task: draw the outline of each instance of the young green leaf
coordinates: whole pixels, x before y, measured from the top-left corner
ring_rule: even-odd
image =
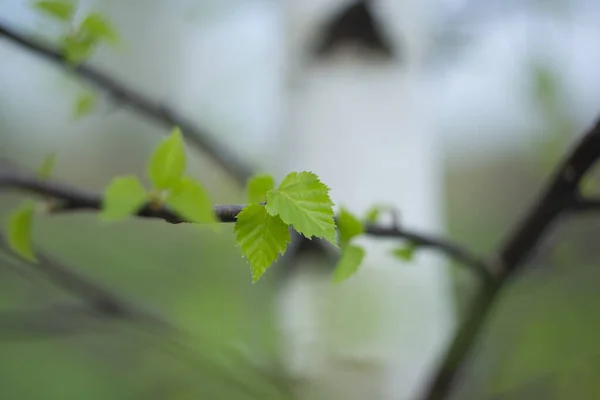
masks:
[[[40,166],[37,170],[37,175],[39,179],[46,179],[50,177],[56,163],[56,152],[48,153]]]
[[[119,36],[116,31],[108,20],[98,13],[92,13],[85,18],[80,27],[81,31],[86,33],[96,39],[104,40],[110,44],[115,45],[119,44]]]
[[[169,189],[178,184],[184,173],[186,168],[186,155],[182,135],[179,128],[175,127],[169,136],[165,138],[158,144],[150,158],[147,172],[150,180],[156,189]]]
[[[381,207],[379,206],[373,206],[367,211],[365,219],[367,223],[373,223],[377,222],[380,216],[381,212]]]
[[[50,0],[48,1],[38,1],[34,4],[34,8],[43,13],[61,21],[65,22],[70,21],[73,17],[76,9],[76,5],[73,1],[61,0]]]
[[[264,174],[254,176],[249,180],[246,186],[246,198],[249,203],[260,203],[266,201],[267,192],[273,189],[275,185],[274,178],[269,175]]]
[[[69,64],[75,66],[91,56],[96,44],[96,40],[89,36],[78,33],[63,36],[61,44],[63,52],[64,52],[66,60]]]
[[[277,259],[279,255],[284,253],[290,240],[290,234],[288,226],[282,221],[280,217],[271,215],[266,211],[264,206],[257,204],[250,204],[244,208],[238,216],[234,229],[238,246],[251,265],[253,282],[256,282],[264,273]]]
[[[139,180],[133,175],[114,178],[105,191],[102,211],[99,216],[103,221],[114,221],[123,219],[137,212],[140,208],[148,199],[148,193]]]
[[[36,262],[36,257],[33,249],[31,235],[32,237],[33,216],[35,212],[35,203],[27,201],[20,207],[16,209],[10,214],[7,227],[8,232],[7,233],[9,246],[20,256],[32,262]]]
[[[349,245],[343,248],[341,257],[336,266],[333,275],[333,279],[334,283],[340,283],[356,273],[364,259],[365,251],[362,247],[355,245]]]
[[[341,247],[345,246],[355,237],[361,235],[364,231],[363,225],[359,219],[353,214],[345,208],[341,208],[337,221],[338,232],[338,236]]]
[[[183,218],[191,222],[200,223],[211,223],[216,222],[216,218],[211,200],[209,195],[205,188],[199,183],[188,177],[184,177],[178,182],[174,186],[168,195],[165,201],[167,205]]]
[[[74,115],[75,118],[80,118],[92,112],[95,107],[96,103],[96,98],[93,92],[86,92],[79,94],[75,102]]]
[[[417,246],[412,243],[409,243],[403,246],[399,247],[398,247],[392,250],[392,254],[397,258],[405,262],[409,262],[413,260],[415,252],[417,248]]]
[[[315,174],[310,172],[292,172],[286,176],[277,189],[268,192],[266,210],[271,216],[279,215],[286,224],[293,225],[294,229],[306,237],[310,238],[314,236],[324,238],[336,246],[335,237],[335,225],[333,207],[333,203],[329,195],[329,188],[319,180]]]

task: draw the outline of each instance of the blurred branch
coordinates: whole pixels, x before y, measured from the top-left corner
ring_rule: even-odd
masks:
[[[577,197],[574,203],[571,207],[573,211],[579,211],[583,212],[592,211],[600,211],[600,199],[596,198]]]
[[[600,157],[600,119],[575,145],[556,168],[547,185],[525,215],[508,235],[506,241],[499,249],[491,265],[495,276],[493,281],[481,287],[465,320],[459,328],[427,390],[424,398],[428,400],[445,399],[449,394],[457,374],[475,344],[479,334],[490,311],[499,294],[511,277],[523,267],[523,263],[530,257],[547,230],[554,224],[560,215],[571,210],[574,204],[580,203],[579,186],[580,181]],[[585,201],[581,203],[591,206],[598,203],[594,200]]]
[[[20,310],[0,311],[0,340],[20,341],[27,340],[36,340],[42,338],[63,337],[76,334],[93,333],[109,328],[108,321],[116,322],[120,320],[113,315],[107,314],[86,306],[78,305],[57,305],[35,310]]]
[[[257,390],[252,383],[247,382],[231,372],[230,368],[217,364],[184,342],[195,342],[203,338],[197,333],[193,336],[158,316],[154,315],[106,290],[41,252],[35,251],[39,262],[33,263],[20,259],[21,263],[35,269],[56,285],[83,301],[83,304],[55,305],[35,310],[8,310],[0,311],[0,340],[36,340],[42,338],[61,337],[106,331],[116,324],[123,323],[160,329],[150,332],[173,333],[177,339],[165,341],[163,337],[151,340],[154,347],[160,347],[173,356],[187,363],[196,370],[203,369],[211,372],[213,379],[218,379],[228,385],[234,385],[243,393],[251,393]],[[276,376],[272,372],[260,370],[247,359],[238,354],[231,346],[213,344],[212,350],[222,357],[235,358],[236,365],[256,374],[253,383],[265,379],[277,386],[278,390],[286,390],[282,376]],[[6,252],[12,256],[17,257],[9,247],[4,237],[0,233],[0,251]]]
[[[75,271],[53,259],[44,253],[38,251],[36,254],[38,258],[38,262],[34,263],[19,259],[25,264],[36,270],[46,277],[57,286],[83,300],[90,312],[101,313],[106,316],[125,318],[132,321],[146,323],[167,328],[169,325],[157,317],[153,316],[130,303],[125,300],[102,288],[97,284],[81,276]],[[15,257],[18,257],[10,248],[5,237],[0,234],[0,250],[5,252]]]
[[[238,157],[223,146],[209,134],[198,127],[191,121],[181,116],[174,110],[159,102],[154,101],[146,96],[96,68],[86,65],[71,67],[65,61],[65,56],[63,52],[36,39],[28,36],[0,21],[0,38],[3,38],[60,66],[83,79],[95,84],[120,103],[126,104],[132,109],[170,129],[175,126],[179,126],[183,134],[191,143],[204,151],[222,168],[242,185],[253,172],[251,167],[247,165]]]
[[[72,187],[59,182],[45,179],[41,180],[31,173],[9,168],[4,171],[0,170],[0,190],[13,189],[26,191],[46,199],[50,198],[58,202],[50,204],[48,211],[52,213],[87,210],[92,211],[102,210],[102,195]],[[371,236],[405,239],[420,247],[434,249],[440,251],[462,263],[468,267],[485,281],[491,280],[492,277],[485,262],[462,247],[447,240],[434,237],[407,230],[395,224],[389,227],[372,224],[365,226],[365,233]],[[164,206],[159,208],[146,203],[137,213],[137,217],[160,219],[173,224],[188,222]],[[238,215],[246,205],[218,205],[213,208],[219,221],[226,223],[235,222]]]

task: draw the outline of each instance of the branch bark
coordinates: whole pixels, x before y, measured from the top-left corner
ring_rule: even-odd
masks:
[[[83,211],[99,211],[102,207],[102,195],[67,185],[57,181],[37,178],[34,174],[8,167],[5,171],[0,169],[0,191],[9,189],[25,191],[46,199],[50,198],[54,201],[47,210],[52,213]],[[408,230],[399,226],[383,226],[375,224],[370,224],[365,227],[365,234],[380,237],[396,238],[407,240],[419,247],[437,250],[458,261],[470,269],[484,281],[488,281],[492,279],[486,262],[470,252],[465,248],[448,240],[431,236]],[[164,206],[159,208],[146,204],[137,213],[137,217],[159,219],[175,224],[189,222]],[[219,221],[225,223],[231,223],[236,221],[238,215],[246,205],[234,204],[232,205],[215,205],[214,210]]]

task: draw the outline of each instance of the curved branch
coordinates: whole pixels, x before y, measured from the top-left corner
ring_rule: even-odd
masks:
[[[152,100],[141,93],[96,68],[86,65],[71,67],[65,62],[65,55],[58,50],[20,32],[4,23],[0,22],[0,37],[10,41],[24,49],[28,50],[64,68],[68,71],[94,84],[108,93],[115,99],[141,114],[160,123],[169,129],[175,126],[179,126],[187,140],[204,151],[222,168],[235,178],[238,182],[243,184],[253,173],[252,168],[222,145],[209,134],[196,126],[193,122],[181,116],[165,105]]]
[[[96,193],[72,187],[56,181],[37,178],[34,174],[10,168],[5,171],[0,171],[0,190],[7,189],[26,191],[44,198],[49,198],[58,202],[51,204],[48,211],[54,213],[76,211],[97,211],[102,209],[102,196]],[[434,249],[440,251],[462,263],[486,281],[492,278],[485,262],[462,247],[447,240],[426,235],[394,226],[389,227],[372,224],[365,226],[365,234],[374,236],[405,239],[420,247]],[[188,222],[172,211],[165,207],[158,208],[145,204],[137,213],[137,217],[160,219],[173,224]],[[245,206],[240,204],[232,205],[218,205],[214,207],[215,214],[220,222],[227,223],[235,222],[238,215]]]
[[[491,308],[505,284],[523,265],[530,256],[546,232],[556,221],[561,214],[570,211],[579,198],[579,185],[581,180],[600,157],[600,118],[596,123],[575,145],[566,155],[556,169],[538,198],[508,236],[506,242],[500,247],[492,264],[496,278],[491,285],[482,285],[469,313],[456,334],[428,388],[424,398],[428,400],[440,400],[447,397],[460,367],[468,356],[477,339]],[[592,206],[592,202],[586,203]]]

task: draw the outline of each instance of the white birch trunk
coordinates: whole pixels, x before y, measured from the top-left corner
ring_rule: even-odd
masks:
[[[288,86],[286,90],[287,112],[284,129],[284,142],[278,167],[282,177],[289,171],[309,170],[317,173],[332,190],[331,194],[335,203],[361,215],[373,204],[389,204],[400,210],[402,224],[428,232],[440,233],[443,229],[441,199],[441,164],[436,141],[427,123],[430,117],[419,104],[420,98],[416,75],[421,44],[416,14],[410,0],[374,4],[375,11],[381,11],[383,26],[390,29],[389,36],[401,49],[401,59],[392,60],[354,53],[350,50],[325,60],[310,59],[307,48],[318,33],[318,28],[334,13],[350,2],[339,0],[289,0],[286,11],[288,35]],[[323,259],[305,257],[295,261],[304,264],[282,290],[281,313],[288,367],[298,377],[300,398],[313,400],[406,399],[415,396],[429,374],[454,325],[453,307],[447,268],[438,256],[420,253],[414,262],[407,265],[391,257],[388,252],[399,242],[364,237],[361,241],[367,249],[367,257],[358,274],[340,285],[333,286],[329,275],[319,271]]]

